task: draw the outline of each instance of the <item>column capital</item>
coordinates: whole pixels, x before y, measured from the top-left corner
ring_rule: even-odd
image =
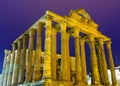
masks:
[[[44,24],[42,23],[44,22],[39,22],[39,23],[37,27],[37,35],[40,34],[41,34],[42,28]]]
[[[16,43],[12,43],[12,50],[15,50],[17,45]]]
[[[30,37],[29,36],[28,34],[24,34],[23,39],[26,38]]]
[[[5,55],[9,54],[8,53],[8,50],[6,48],[4,51]]]
[[[7,62],[11,62],[10,61],[11,56],[9,56],[7,58]],[[11,53],[11,50],[9,50],[8,53],[8,55],[12,54]]]
[[[42,35],[42,31],[43,23],[41,21],[38,25],[37,30],[37,36],[40,35],[41,36]]]
[[[66,26],[67,28],[66,22],[62,21],[60,22],[61,30],[62,32],[66,32]]]
[[[19,48],[20,47],[22,42],[21,38],[20,40],[19,38],[17,42]]]
[[[85,39],[84,38],[80,38],[80,44],[83,45],[84,45],[85,41]]]
[[[89,34],[88,36],[90,41],[93,42],[94,42],[94,35],[93,34]]]
[[[34,28],[30,29],[29,34],[30,37],[33,36],[36,30],[37,29],[32,29]]]
[[[13,53],[16,49],[17,45],[17,43],[12,43],[12,51]]]
[[[39,22],[38,24],[38,28],[40,28],[45,24],[43,22]]]
[[[74,31],[74,36],[76,37],[80,37],[79,32],[80,30],[76,28]]]
[[[28,41],[26,40],[30,37],[29,36],[28,34],[24,34],[23,39],[22,38],[23,42],[26,41]]]
[[[12,45],[11,43],[12,47],[16,47],[16,43],[12,43]]]
[[[48,17],[46,20],[45,25],[46,29],[47,28],[52,26],[52,19]],[[41,23],[40,25],[42,25]]]
[[[46,19],[48,19],[52,20],[54,18],[52,16],[48,15],[47,14]]]
[[[98,40],[99,44],[103,45],[104,44],[104,40],[102,38],[98,38]]]
[[[106,45],[110,47],[112,42],[110,41],[106,41]]]

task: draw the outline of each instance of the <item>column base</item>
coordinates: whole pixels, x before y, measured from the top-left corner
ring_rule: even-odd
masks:
[[[19,84],[15,83],[12,83],[11,86],[17,86]]]
[[[101,82],[101,85],[104,86],[111,86],[109,82]]]
[[[72,85],[73,83],[72,82],[64,81],[58,81],[58,83],[57,81],[58,85],[53,85],[56,86],[74,86]]]
[[[114,84],[111,86],[120,86],[118,84]]]
[[[46,80],[42,79],[41,81],[33,82],[32,82],[30,86],[54,86],[52,84],[52,80],[50,79],[44,79]]]
[[[42,76],[41,75],[39,69],[38,71],[34,71],[33,79],[32,82],[35,82],[40,81]]]
[[[87,86],[114,86],[109,84],[108,85],[98,84],[97,84],[92,84]]]
[[[76,83],[75,86],[87,86],[87,85],[84,81],[80,81]]]
[[[107,86],[105,85],[87,85],[90,86]]]

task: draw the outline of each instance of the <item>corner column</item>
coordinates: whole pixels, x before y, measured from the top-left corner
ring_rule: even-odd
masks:
[[[17,42],[18,47],[17,48],[17,56],[15,58],[13,72],[12,81],[11,85],[12,83],[12,86],[16,86],[18,82],[19,70],[19,64],[20,60],[21,48],[21,40],[20,38]]]
[[[83,85],[82,82],[82,68],[81,63],[80,50],[80,41],[79,30],[76,29],[74,33],[75,35],[75,62],[76,66],[75,64],[76,69],[75,67],[76,71],[76,84],[82,86]]]
[[[11,86],[12,77],[13,73],[14,62],[15,56],[16,44],[17,43],[13,43],[12,46],[12,51],[11,55],[10,66],[8,75],[7,86]]]
[[[34,44],[34,39],[35,29],[31,29],[29,32],[29,43],[28,52],[28,56],[26,60],[26,72],[25,83],[29,83],[32,82],[33,68],[33,63],[31,62],[34,62],[33,56]]]
[[[105,82],[101,83],[107,86],[109,86],[110,85],[108,77],[108,73],[107,68],[106,60],[104,48],[103,41],[101,38],[98,39],[100,51],[101,55],[102,65],[101,63],[102,67],[102,75],[105,77],[102,77],[102,81],[103,81]]]
[[[35,62],[34,67],[33,81],[33,82],[38,81],[42,80],[41,79],[40,68],[41,70],[41,62],[40,64],[41,60],[41,43],[42,39],[41,38],[42,34],[42,30],[43,24],[41,21],[38,25],[37,32],[37,37],[36,50]]]
[[[20,62],[19,75],[18,84],[23,84],[25,79],[24,76],[25,78],[25,67],[26,53],[26,49],[27,37],[29,37],[25,34],[23,37],[22,42],[23,42],[21,54],[20,58]]]
[[[85,84],[89,83],[87,81],[87,74],[86,61],[85,48],[85,44],[84,46],[85,42],[85,39],[84,38],[80,38],[81,51],[81,57],[82,69],[82,78]]]
[[[11,56],[11,51],[8,51],[7,61],[5,70],[5,74],[4,79],[3,86],[7,86],[7,82],[9,69],[10,62]]]
[[[96,54],[94,40],[94,36],[93,35],[89,35],[89,39],[90,43],[89,41],[90,49],[90,55],[91,69],[91,73],[92,77],[91,75],[92,80],[90,81],[92,81],[92,85],[99,85],[100,83],[99,74],[98,70],[98,66]]]
[[[45,54],[44,61],[43,74],[44,85],[47,86],[51,86],[52,82],[51,84],[52,79],[52,75],[51,62],[51,43],[52,29],[52,20],[49,18],[48,17],[46,21],[46,25],[45,38]]]
[[[112,52],[111,45],[111,41],[107,41],[106,44],[107,50],[108,52],[109,64],[111,72],[112,84],[114,86],[118,86],[118,84],[116,78],[114,66],[114,64]]]
[[[3,86],[3,84],[5,76],[5,72],[7,61],[8,52],[5,48],[4,53],[5,53],[4,58],[4,62],[2,72],[2,77],[1,82],[1,86]]]

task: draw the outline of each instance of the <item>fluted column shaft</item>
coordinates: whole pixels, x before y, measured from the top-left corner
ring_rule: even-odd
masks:
[[[55,80],[56,80],[56,73],[57,69],[56,64],[57,59],[56,50],[56,34],[57,32],[53,27],[52,32],[52,46],[51,44],[52,48],[52,79]]]
[[[111,72],[112,84],[113,86],[117,86],[117,82],[115,73],[114,64],[112,52],[111,45],[111,41],[107,41],[106,43],[108,54],[109,61],[109,65]]]
[[[69,65],[68,67],[68,54],[67,56],[68,52],[67,47],[68,43],[67,45],[68,42],[66,41],[68,41],[66,37],[67,37],[66,28],[66,23],[65,22],[61,22],[61,75],[62,81],[66,81],[66,82],[70,80],[69,78],[68,69]],[[67,85],[66,84],[66,86],[67,86]]]
[[[42,34],[42,30],[43,24],[41,23],[39,23],[37,30],[37,37],[36,50],[35,62],[34,65],[35,65],[34,69],[33,82],[38,81],[41,79],[40,69],[41,67],[41,62],[40,64],[41,60],[41,44],[42,38],[41,40],[42,35],[40,34]]]
[[[52,73],[51,70],[52,72],[51,67],[51,43],[52,29],[52,20],[48,18],[46,22],[46,26],[45,37],[45,54],[44,61],[43,74],[43,79],[49,81],[47,82],[51,82],[52,77]]]
[[[91,69],[91,73],[92,77],[91,75],[92,79],[92,83],[93,85],[96,84],[100,84],[99,76],[98,67],[96,54],[94,40],[94,36],[90,35],[89,34],[89,38],[90,42],[89,41],[90,49],[90,57]]]
[[[67,43],[66,41],[67,47],[66,45],[67,49],[67,53],[65,54],[67,54],[68,66],[67,71],[68,69],[68,81],[71,81],[71,77],[70,73],[71,75],[70,70],[70,55],[69,51],[70,53],[69,49],[70,50],[69,46],[69,42],[70,34],[68,32],[66,37],[67,39]]]
[[[33,56],[34,44],[34,39],[35,29],[31,29],[29,33],[29,44],[28,49],[29,47],[28,52],[28,56],[26,60],[27,60],[26,63],[26,74],[25,83],[29,83],[32,82],[33,68],[33,64],[34,60]]]
[[[75,34],[75,62],[76,66],[75,64],[76,68],[76,84],[80,84],[82,80],[82,70],[81,63],[80,50],[80,43],[79,45],[80,41],[79,30],[76,30],[74,34]]]
[[[82,77],[84,82],[87,83],[87,74],[86,61],[85,48],[85,44],[84,46],[85,42],[85,39],[84,38],[80,38],[81,51],[81,57],[82,69]]]
[[[4,79],[3,86],[7,86],[7,82],[9,69],[10,64],[11,52],[12,51],[8,51],[7,62],[6,61],[5,73]]]
[[[18,47],[17,48],[17,56],[15,58],[13,71],[12,82],[12,86],[16,86],[18,82],[19,70],[19,64],[20,60],[21,48],[21,40],[20,38],[17,42]]]
[[[101,52],[100,47],[97,43],[96,47],[97,49],[97,55],[96,55],[98,59],[98,63],[99,75],[101,84],[104,83],[103,77],[104,79],[103,72],[102,63]]]
[[[3,86],[4,79],[5,75],[5,72],[7,60],[8,51],[6,50],[4,50],[5,55],[4,56],[4,62],[2,72],[2,77],[1,82],[1,86]]]
[[[102,65],[101,63],[102,67],[102,70],[103,74],[101,74],[105,77],[102,77],[102,78],[104,82],[103,84],[107,86],[111,83],[109,83],[108,74],[107,67],[105,53],[104,48],[103,41],[100,37],[98,40],[99,42],[99,46],[101,54]]]
[[[13,73],[14,63],[15,53],[16,47],[16,43],[13,43],[12,46],[12,50],[10,63],[9,74],[8,72],[9,76],[8,74],[7,86],[11,86],[12,77]]]
[[[27,45],[26,47],[27,40],[27,36],[26,33],[23,37],[22,42],[23,42],[21,54],[20,58],[20,62],[19,75],[18,83],[21,84],[23,84],[25,79],[24,76],[25,78],[25,68],[26,54],[26,49]]]

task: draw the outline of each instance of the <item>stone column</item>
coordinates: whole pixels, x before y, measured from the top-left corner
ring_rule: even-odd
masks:
[[[100,51],[101,55],[102,65],[101,63],[102,67],[102,75],[105,77],[102,77],[102,80],[105,82],[101,83],[107,86],[110,85],[108,77],[108,73],[107,68],[106,60],[104,48],[103,41],[101,38],[98,39]]]
[[[12,83],[12,86],[16,86],[18,82],[19,70],[19,64],[20,60],[21,48],[21,43],[22,43],[20,38],[17,42],[17,47],[18,45],[17,50],[17,56],[15,58],[13,72],[12,81],[11,85]]]
[[[101,85],[103,83],[104,83],[103,77],[104,78],[103,74],[102,61],[101,54],[100,47],[97,43],[96,45],[97,50],[96,54],[98,55],[96,55],[98,59],[97,62],[98,60],[98,68],[100,80]]]
[[[52,20],[48,18],[46,21],[46,25],[45,38],[45,54],[44,61],[43,74],[43,79],[45,84],[43,85],[47,86],[51,86],[52,74],[51,70],[52,72],[51,67],[51,43],[52,29]]]
[[[28,56],[26,60],[26,72],[25,83],[29,83],[32,82],[33,70],[33,65],[32,61],[34,61],[33,56],[34,45],[34,41],[35,29],[31,29],[29,32],[29,41],[28,52]]]
[[[57,59],[56,50],[56,34],[57,32],[54,27],[52,30],[52,46],[51,44],[52,48],[52,78],[55,82],[56,78],[56,73],[57,69],[56,64]]]
[[[70,78],[69,80],[69,76],[68,72],[69,74],[68,67],[69,67],[68,64],[68,54],[67,56],[68,52],[67,47],[68,43],[67,45],[68,41],[67,43],[68,40],[67,39],[66,27],[66,23],[65,22],[61,22],[61,73],[62,81],[65,82],[69,82]],[[67,83],[63,83],[67,86],[68,86]]]
[[[12,46],[12,51],[11,55],[10,66],[8,75],[7,86],[11,86],[12,77],[13,73],[14,62],[15,54],[16,47],[16,43],[13,43]]]
[[[4,60],[2,72],[2,77],[1,82],[1,86],[3,86],[3,84],[5,76],[5,72],[7,60],[8,51],[5,49],[4,51],[5,55],[4,56]]]
[[[79,30],[76,29],[74,33],[75,35],[75,62],[76,66],[75,64],[76,70],[76,84],[82,86],[82,68],[81,63],[80,50],[80,44],[79,46],[80,41]]]
[[[67,33],[66,39],[67,37],[67,43],[66,41],[67,47],[66,45],[67,49],[66,47],[67,51],[67,56],[68,62],[67,60],[68,64],[68,69],[67,67],[68,73],[68,81],[71,81],[71,77],[70,68],[70,52],[69,43],[70,33]]]
[[[41,44],[42,38],[41,40],[42,32],[43,23],[39,23],[37,30],[37,37],[36,50],[35,62],[34,66],[35,64],[34,68],[33,81],[33,82],[38,81],[42,80],[41,79],[40,68],[41,70]]]
[[[87,84],[88,83],[87,80],[87,74],[86,61],[85,48],[85,44],[84,46],[85,42],[85,39],[84,38],[80,38],[80,43],[81,47],[80,45],[81,49],[81,57],[82,69],[82,78],[85,84],[86,83]]]
[[[89,44],[90,48],[90,55],[91,69],[91,76],[92,80],[91,80],[93,85],[97,85],[100,84],[99,76],[98,67],[96,55],[95,47],[94,40],[94,36],[93,35],[89,35],[89,40],[90,40]]]
[[[10,61],[11,55],[11,51],[8,51],[8,54],[6,63],[5,72],[4,79],[3,86],[7,86],[7,82],[9,69]]]
[[[108,53],[109,62],[109,66],[111,71],[112,85],[114,86],[118,86],[115,73],[114,64],[112,53],[111,45],[111,41],[107,41],[106,44],[107,49]]]
[[[19,73],[18,84],[23,84],[25,80],[25,68],[26,54],[26,50],[27,44],[26,46],[27,40],[27,36],[29,36],[25,34],[23,37],[22,42],[23,42],[22,49],[21,53],[20,60]]]

